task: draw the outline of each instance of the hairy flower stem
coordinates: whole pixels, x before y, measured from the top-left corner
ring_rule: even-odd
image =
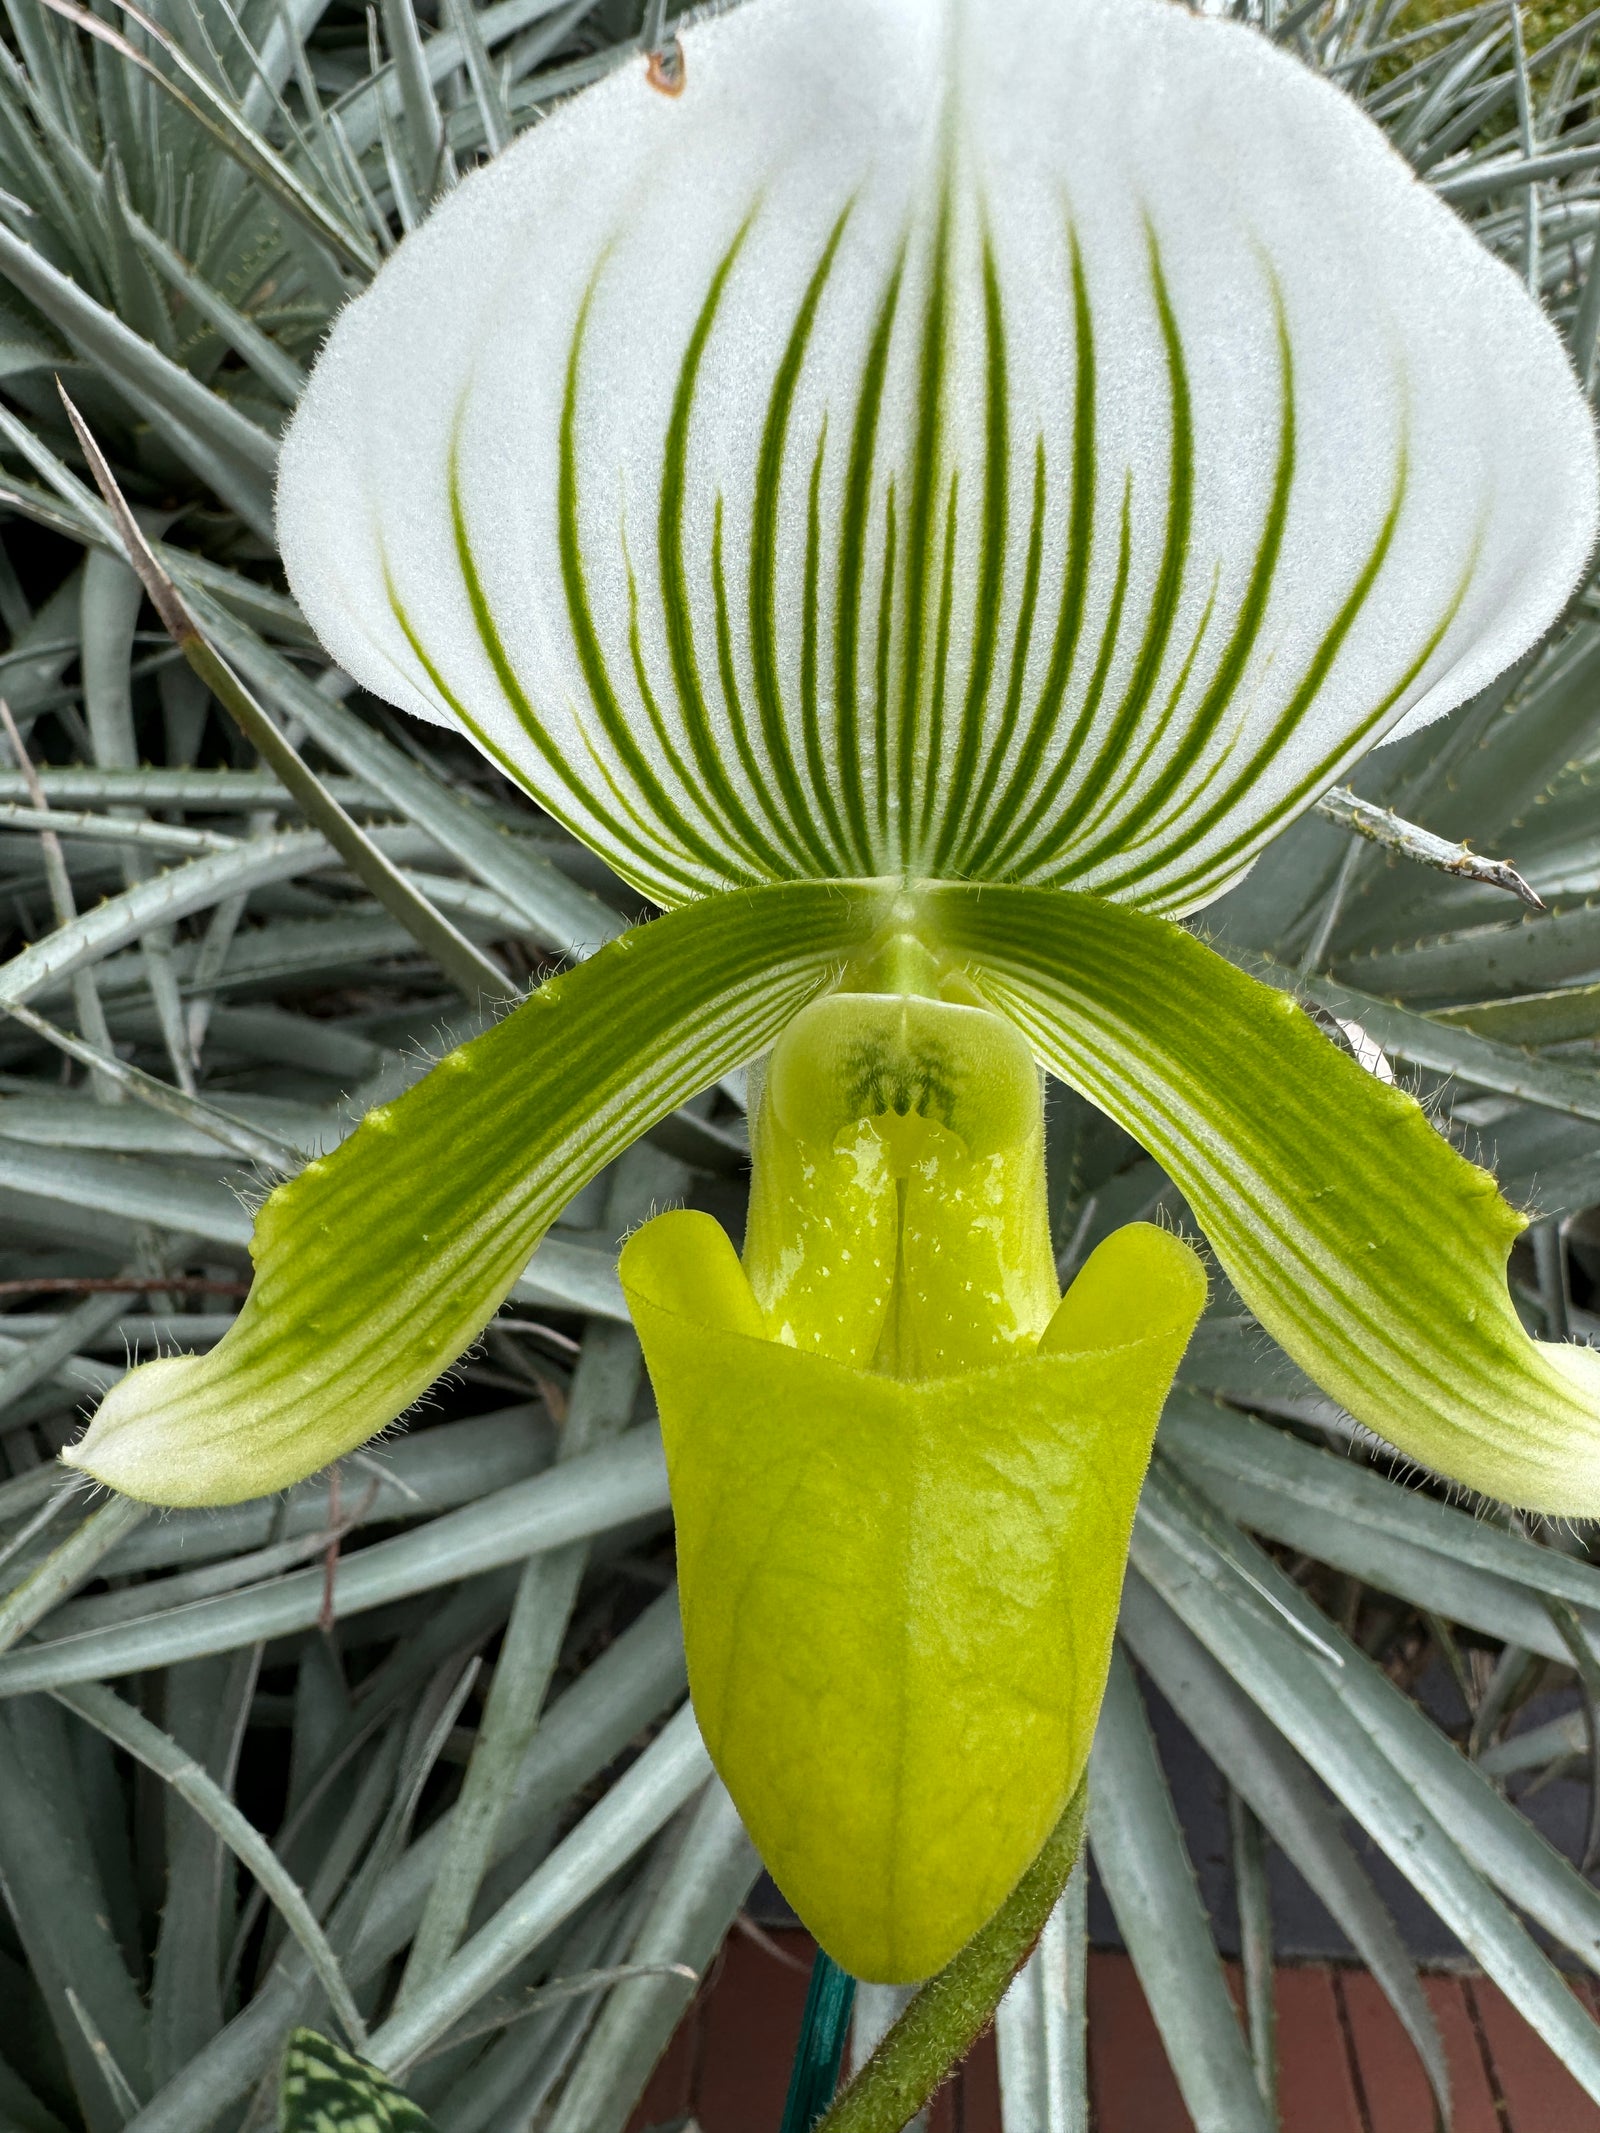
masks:
[[[898,2133],[928,2100],[986,2027],[1012,1978],[1033,1947],[1070,1876],[1081,1850],[1088,1794],[1085,1777],[1034,1862],[994,1917],[918,1992],[867,2061],[839,2093],[812,2133]]]

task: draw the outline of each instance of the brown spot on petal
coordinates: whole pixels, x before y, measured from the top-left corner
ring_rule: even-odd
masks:
[[[650,86],[666,96],[677,97],[682,93],[687,78],[683,50],[676,40],[671,40],[659,50],[648,55],[647,80]]]

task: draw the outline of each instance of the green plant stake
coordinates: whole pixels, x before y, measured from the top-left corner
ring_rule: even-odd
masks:
[[[779,2133],[808,2133],[825,2111],[834,2094],[848,2036],[855,1995],[855,1981],[820,1948],[814,1959]]]
[[[468,738],[665,914],[549,984],[264,1203],[249,1304],[213,1351],[128,1372],[69,1457],[108,1485],[156,1502],[220,1503],[286,1485],[385,1428],[483,1328],[561,1206],[654,1119],[753,1060],[753,1194],[742,1256],[708,1217],[669,1212],[630,1238],[619,1269],[656,1389],[674,1499],[690,1683],[704,1740],[767,1862],[834,1962],[863,1979],[960,1978],[961,2022],[909,2020],[922,2080],[999,1992],[1048,1908],[1106,1677],[1132,1520],[1163,1398],[1206,1295],[1199,1259],[1177,1236],[1138,1225],[1107,1238],[1061,1297],[1045,1224],[1041,1067],[1082,1091],[1162,1161],[1243,1302],[1310,1376],[1414,1461],[1545,1513],[1600,1513],[1600,1356],[1526,1337],[1504,1282],[1519,1218],[1422,1113],[1180,923],[1239,882],[1271,840],[1378,743],[1448,713],[1529,649],[1561,611],[1597,531],[1595,443],[1587,403],[1540,308],[1340,95],[1253,31],[1150,0],[754,0],[685,30],[671,96],[642,62],[573,101],[452,192],[339,317],[282,449],[278,522],[290,582],[320,637],[367,688]]]

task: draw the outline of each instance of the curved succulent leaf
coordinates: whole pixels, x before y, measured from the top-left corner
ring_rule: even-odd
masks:
[[[1513,1902],[1535,1919],[1565,1938],[1568,1920],[1593,1912],[1595,1892],[1459,1750],[1375,1664],[1314,1606],[1273,1560],[1156,1462],[1141,1504],[1133,1542],[1135,1566],[1353,1815],[1593,2097],[1600,2098],[1600,2030],[1513,1908]],[[1587,1962],[1594,1947],[1592,1926],[1579,1930]]]
[[[1340,1826],[1339,1819],[1302,1761],[1171,1606],[1135,1570],[1126,1581],[1118,1631],[1186,1727],[1260,1817],[1269,1833],[1341,1928],[1388,1999],[1422,2061],[1443,2122],[1450,2118],[1450,2070],[1445,2048],[1413,1960],[1388,1909]]]
[[[1132,1958],[1196,2133],[1272,2133],[1279,2121],[1264,2101],[1214,1942],[1212,1928],[1133,1670],[1121,1650],[1114,1656],[1092,1760],[1090,1846],[1122,1939]]]
[[[881,899],[834,885],[789,884],[698,905],[618,938],[581,966],[549,981],[496,1027],[450,1053],[401,1099],[368,1112],[355,1134],[271,1195],[256,1221],[254,1284],[241,1315],[220,1345],[201,1357],[167,1357],[130,1372],[113,1389],[66,1460],[127,1495],[165,1504],[220,1504],[270,1492],[315,1471],[389,1425],[472,1341],[502,1300],[540,1237],[575,1191],[662,1115],[767,1044],[870,933]]]
[[[1251,31],[1143,0],[758,0],[686,32],[684,93],[660,96],[641,64],[580,97],[462,185],[340,318],[284,449],[278,519],[291,580],[319,634],[366,685],[423,717],[455,723],[627,877],[664,901],[770,877],[895,873],[1069,884],[1169,912],[1199,906],[1237,878],[1266,840],[1385,733],[1435,717],[1477,690],[1551,622],[1587,553],[1597,515],[1591,422],[1555,335],[1522,288],[1413,177],[1351,103]]]
[[[1291,998],[1236,970],[1180,926],[1089,897],[1017,888],[927,890],[924,917],[948,948],[971,959],[979,989],[1018,1023],[1041,1061],[1137,1137],[1177,1183],[1238,1292],[1291,1357],[1355,1416],[1416,1460],[1465,1485],[1543,1512],[1588,1516],[1600,1512],[1600,1357],[1586,1347],[1535,1342],[1523,1331],[1506,1290],[1505,1256],[1526,1221],[1501,1199],[1491,1176],[1459,1156],[1409,1093],[1369,1075],[1319,1031]]]

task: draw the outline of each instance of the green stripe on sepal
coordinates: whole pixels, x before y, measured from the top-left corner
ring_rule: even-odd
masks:
[[[112,1391],[67,1459],[113,1488],[144,1501],[188,1505],[234,1502],[283,1488],[356,1447],[399,1416],[475,1338],[520,1273],[539,1238],[577,1189],[652,1124],[730,1067],[759,1053],[869,935],[887,899],[874,886],[797,883],[709,898],[621,937],[584,964],[549,981],[500,1024],[447,1056],[400,1100],[370,1112],[354,1135],[269,1197],[256,1221],[254,1287],[228,1337],[202,1358],[163,1358],[131,1372]]]
[[[291,2031],[284,2059],[279,2094],[278,2133],[434,2133],[431,2119],[371,2064],[343,2050],[308,2028]]]
[[[921,900],[924,919],[946,948],[971,960],[980,990],[1019,1024],[1042,1062],[1126,1128],[1168,1169],[1245,1301],[1293,1359],[1359,1419],[1417,1461],[1477,1490],[1555,1515],[1600,1513],[1600,1357],[1586,1348],[1538,1343],[1527,1337],[1509,1301],[1504,1261],[1525,1220],[1502,1200],[1490,1176],[1460,1156],[1405,1091],[1376,1081],[1319,1031],[1293,1000],[1236,970],[1179,926],[1086,895],[1019,888],[930,887]]]

